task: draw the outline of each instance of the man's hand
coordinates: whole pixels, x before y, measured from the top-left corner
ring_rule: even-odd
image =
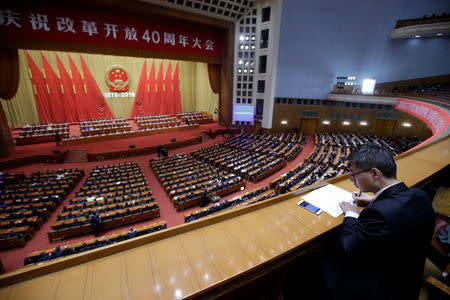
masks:
[[[358,214],[360,213],[360,211],[357,206],[357,205],[351,203],[346,201],[342,201],[344,202],[339,203],[340,206],[344,213],[344,215],[347,211],[351,211],[354,212]]]
[[[355,203],[358,205],[366,206],[367,205],[372,201],[374,197],[360,191],[358,192],[354,191],[356,192],[352,192],[352,197]]]

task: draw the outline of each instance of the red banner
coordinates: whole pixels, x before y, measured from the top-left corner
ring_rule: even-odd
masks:
[[[450,117],[445,111],[438,107],[426,103],[405,99],[399,98],[395,108],[398,110],[403,111],[416,117],[426,123],[428,127],[432,130],[433,135],[438,135],[448,126]]]
[[[399,98],[395,107],[397,110],[405,112],[418,118],[424,122],[432,130],[433,136],[432,136],[420,144],[413,148],[408,150],[409,151],[413,150],[422,146],[426,144],[431,141],[445,130],[448,126],[450,121],[450,117],[447,112],[440,108],[436,106],[421,102],[405,99]]]
[[[171,24],[156,23],[150,19],[146,21],[141,21],[134,19],[128,19],[116,16],[70,9],[40,8],[14,8],[13,4],[8,8],[0,8],[0,39],[34,40],[97,45],[118,48],[143,49],[152,51],[171,52],[197,56],[220,57],[221,49],[220,34],[208,28],[181,26],[175,26]]]

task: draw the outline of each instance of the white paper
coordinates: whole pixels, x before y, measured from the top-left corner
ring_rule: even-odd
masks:
[[[332,216],[337,217],[343,213],[342,209],[340,208],[339,203],[345,201],[353,203],[352,193],[331,184],[325,186],[317,189],[301,197],[301,198],[315,206],[320,208]]]

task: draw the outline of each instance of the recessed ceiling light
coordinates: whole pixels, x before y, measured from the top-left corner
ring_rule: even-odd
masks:
[[[412,126],[411,123],[407,122],[404,122],[402,125],[402,126],[407,127],[411,127]]]
[[[322,123],[326,125],[329,125],[330,123],[330,121],[326,120],[325,119]]]
[[[365,126],[367,126],[367,122],[366,121],[362,121],[361,120],[360,125]]]
[[[350,123],[349,121],[345,121],[344,120],[343,125],[347,126],[351,124]]]
[[[444,34],[440,33],[437,33],[436,36],[442,36]]]
[[[420,38],[422,36],[418,35],[413,36],[416,38]]]

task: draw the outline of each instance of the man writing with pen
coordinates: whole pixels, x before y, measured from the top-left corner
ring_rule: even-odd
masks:
[[[420,190],[407,187],[404,183],[397,181],[396,174],[397,167],[389,150],[383,147],[373,144],[368,144],[358,147],[347,157],[350,162],[350,178],[359,191],[353,193],[354,204],[347,202],[339,203],[345,215],[339,238],[339,247],[341,254],[338,265],[328,268],[329,274],[325,274],[327,285],[329,295],[325,298],[332,299],[417,299],[422,281],[424,264],[427,252],[429,248],[435,223],[435,216],[430,199],[426,193]],[[365,206],[361,211],[356,205]],[[368,193],[374,193],[372,197]]]

